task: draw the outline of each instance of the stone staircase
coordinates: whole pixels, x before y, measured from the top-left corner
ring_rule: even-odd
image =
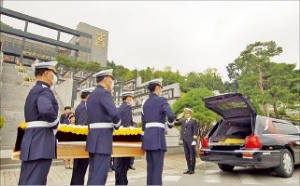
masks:
[[[17,129],[20,123],[24,121],[24,110],[23,112],[25,100],[27,95],[30,90],[33,83],[24,82],[24,77],[27,76],[27,73],[20,73],[18,68],[13,64],[5,63],[4,62],[3,67],[2,74],[0,82],[1,82],[1,87],[0,98],[1,102],[0,107],[0,114],[6,118],[6,122],[0,133],[1,137],[1,150],[12,149],[15,142]],[[29,72],[30,68],[26,67],[21,67]]]
[[[1,167],[8,166],[20,162],[10,160],[10,154],[15,142],[17,134],[17,129],[20,123],[24,121],[24,106],[26,98],[32,86],[34,86],[35,82],[24,81],[24,77],[32,77],[33,75],[32,69],[30,67],[18,66],[14,64],[7,63],[3,63],[1,76],[0,77],[0,115],[6,117],[6,122],[4,126],[0,131],[0,147]],[[19,69],[25,69],[26,72],[19,72]],[[60,111],[62,107],[58,99]]]

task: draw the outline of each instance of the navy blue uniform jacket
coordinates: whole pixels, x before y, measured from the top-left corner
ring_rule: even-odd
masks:
[[[94,91],[89,95],[87,102],[87,106],[88,122],[89,124],[94,123],[112,123],[117,124],[120,120],[119,114],[117,109],[113,102],[113,98],[110,92],[108,92],[102,85],[98,85]],[[87,136],[86,149],[89,153],[108,154],[112,154],[113,129],[114,128],[101,128],[97,129],[89,129],[89,132]]]
[[[53,122],[57,119],[58,115],[58,104],[48,84],[40,81],[37,81],[36,85],[31,89],[26,99],[24,110],[26,122],[35,121],[42,121]],[[40,159],[56,159],[56,137],[53,132],[53,128],[57,128],[58,122],[57,125],[52,128],[41,127],[35,128],[30,128],[26,129],[22,141],[21,146],[21,150],[20,159],[23,161],[35,160]]]
[[[121,126],[126,127],[134,126],[133,121],[132,115],[132,111],[131,107],[128,103],[124,102],[123,102],[121,106],[120,106],[118,110],[119,110],[120,115],[121,119]]]
[[[193,137],[194,135],[197,136],[198,134],[198,126],[195,120],[191,118],[187,124],[186,121],[187,120],[181,120],[180,122],[182,129],[181,136],[183,140],[187,142],[192,143],[193,139],[194,141]]]
[[[75,124],[78,125],[87,125],[88,123],[87,116],[88,118],[87,113],[87,108],[86,104],[87,105],[85,101],[81,101],[81,102],[77,107],[75,111]]]
[[[149,94],[149,99],[146,100],[143,106],[142,123],[142,129],[144,133],[142,140],[142,149],[147,150],[162,150],[166,151],[167,150],[166,146],[165,133],[165,129],[159,127],[155,127],[147,128],[145,127],[147,123],[156,122],[164,124],[167,116],[169,124],[174,122],[175,116],[170,107],[170,106],[167,101],[164,97],[160,97],[157,95],[153,93]]]

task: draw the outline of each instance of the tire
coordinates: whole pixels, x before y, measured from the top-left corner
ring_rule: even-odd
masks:
[[[280,165],[274,169],[274,170],[278,176],[286,178],[288,178],[292,176],[294,172],[294,165],[293,156],[292,156],[290,151],[284,148],[281,154],[280,161]]]
[[[228,172],[232,172],[234,168],[234,166],[225,164],[218,164],[219,168],[223,171]]]

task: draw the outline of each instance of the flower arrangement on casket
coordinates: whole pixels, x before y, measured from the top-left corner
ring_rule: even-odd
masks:
[[[88,126],[84,125],[60,124],[57,129],[57,136],[58,142],[63,142],[82,141],[86,141],[86,139],[88,132]],[[114,130],[113,137],[113,141],[116,142],[140,142],[141,140],[142,129],[140,128],[119,128],[118,130]],[[26,127],[27,123],[23,122],[18,126],[18,131],[17,138],[15,146],[14,151],[19,151],[20,149],[21,143]]]

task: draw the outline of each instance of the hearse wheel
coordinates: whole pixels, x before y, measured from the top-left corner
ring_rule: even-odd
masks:
[[[223,171],[228,172],[232,172],[234,168],[234,166],[225,164],[218,164],[219,168]]]
[[[285,149],[282,152],[280,160],[280,165],[274,169],[277,175],[281,177],[288,178],[292,176],[294,171],[294,163],[293,158],[289,150]]]

